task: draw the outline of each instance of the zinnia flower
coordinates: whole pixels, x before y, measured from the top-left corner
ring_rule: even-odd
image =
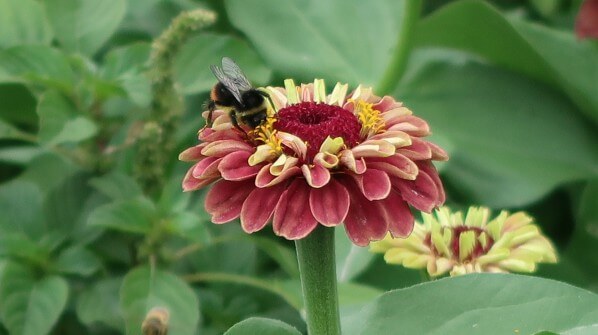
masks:
[[[330,95],[326,94],[323,80],[297,86],[290,80],[285,80],[285,87],[268,87],[264,89],[270,96],[274,106],[266,122],[253,130],[246,127],[246,134],[232,126],[228,114],[216,109],[212,127],[200,130],[199,139],[203,142],[182,152],[179,159],[186,161],[197,161],[184,177],[183,186],[185,191],[196,190],[215,182],[206,197],[205,206],[214,223],[225,223],[240,217],[242,228],[249,233],[261,230],[271,220],[275,234],[292,240],[304,238],[319,224],[331,227],[344,223],[349,238],[357,245],[365,246],[372,240],[382,239],[388,231],[394,236],[406,236],[410,234],[414,221],[409,205],[419,210],[430,211],[444,202],[445,196],[439,176],[431,161],[448,159],[446,153],[437,146],[423,139],[430,131],[427,122],[413,115],[410,110],[389,96],[379,97],[373,94],[371,89],[360,86],[347,95],[348,85],[337,84]]]
[[[576,19],[575,26],[576,35],[581,39],[588,38],[598,39],[598,0],[585,0],[582,4],[579,11],[578,15]]]
[[[542,262],[555,263],[557,259],[554,247],[547,238],[543,236],[531,217],[522,212],[511,214],[503,210],[497,217],[489,221],[490,209],[482,207],[470,207],[464,219],[461,212],[451,213],[447,207],[441,207],[433,214],[423,214],[423,224],[417,223],[412,234],[406,239],[387,237],[383,240],[372,244],[370,251],[384,253],[385,262],[393,264],[401,264],[406,267],[416,269],[425,267],[431,276],[438,276],[450,271],[450,276],[476,272],[533,272],[536,268],[536,263]]]

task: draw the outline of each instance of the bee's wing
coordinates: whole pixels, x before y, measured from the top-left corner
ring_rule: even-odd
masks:
[[[222,69],[225,75],[236,85],[240,92],[248,91],[248,90],[252,89],[252,85],[246,77],[238,65],[230,58],[224,57],[222,60]]]
[[[212,72],[218,80],[220,82],[231,92],[237,101],[241,103],[241,99],[242,100],[240,91],[238,87],[233,80],[226,75],[220,67],[211,64],[210,68]]]

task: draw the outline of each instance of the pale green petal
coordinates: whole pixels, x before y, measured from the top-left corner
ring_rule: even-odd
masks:
[[[291,79],[288,79],[284,80],[284,85],[286,90],[287,96],[288,104],[296,104],[300,102],[300,98],[298,92],[297,93],[297,88],[293,80]]]
[[[326,102],[326,98],[325,81],[322,79],[315,79],[314,82],[314,102],[318,103],[322,102]]]
[[[459,259],[462,261],[470,256],[474,248],[476,243],[475,232],[473,231],[467,231],[459,234]]]

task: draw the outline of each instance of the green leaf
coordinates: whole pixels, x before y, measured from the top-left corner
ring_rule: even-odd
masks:
[[[42,202],[43,196],[39,188],[33,183],[19,180],[14,180],[10,182],[0,185],[0,216],[0,233],[6,233],[10,232],[17,233],[22,233],[29,237],[36,239],[41,238],[45,231],[44,220],[42,214]]]
[[[570,181],[595,176],[598,171],[598,134],[577,111],[568,99],[535,81],[476,62],[462,55],[434,50],[415,52],[405,80],[396,91],[409,108],[429,122],[432,130],[452,142],[453,152],[444,172],[449,182],[459,186],[460,190],[470,195],[473,201],[497,208],[519,206],[532,202],[560,184]]]
[[[22,81],[47,85],[59,89],[64,92],[69,92],[73,89],[75,78],[67,57],[60,51],[47,46],[17,46],[0,51],[0,82],[7,82]],[[5,72],[4,76],[1,72]]]
[[[127,95],[139,106],[144,107],[148,107],[151,98],[150,87],[150,83],[145,71],[146,64],[149,58],[150,50],[150,45],[147,43],[136,43],[127,46],[111,50],[107,55],[105,59],[105,63],[101,73],[102,77],[118,84]]]
[[[122,282],[122,278],[106,278],[98,281],[92,285],[86,287],[79,295],[76,306],[76,312],[78,317],[86,326],[91,327],[96,323],[101,323],[121,332],[119,333],[124,333],[125,327],[120,311],[119,302],[119,292]]]
[[[37,279],[32,270],[15,263],[8,263],[4,269],[0,283],[0,318],[11,334],[18,335],[43,335],[49,333],[61,314],[66,305],[68,293],[68,284],[63,278],[55,276],[48,276]]]
[[[52,33],[48,22],[41,6],[38,2],[31,0],[21,0],[17,1],[11,0],[0,0],[0,30],[3,34],[0,34],[0,49],[23,44],[42,44],[46,45],[50,44],[52,37]]]
[[[52,153],[44,150],[37,150],[32,153],[36,154],[30,162],[25,171],[19,178],[25,181],[29,181],[35,184],[44,192],[51,190],[58,186],[77,171],[77,167],[67,158],[56,153]]]
[[[343,318],[343,334],[390,334],[399,329],[406,334],[419,334],[442,335],[457,334],[461,335],[474,334],[532,334],[541,330],[559,331],[594,324],[598,319],[598,296],[593,293],[555,281],[527,276],[504,274],[477,274],[443,279],[384,294],[358,312]]]
[[[254,317],[252,317],[236,324],[223,334],[226,335],[247,335],[251,334],[260,335],[299,335],[301,334],[295,327],[278,320]]]
[[[4,83],[0,85],[0,100],[3,104],[0,104],[0,117],[1,119],[14,125],[22,125],[29,129],[36,126],[38,123],[37,116],[35,112],[37,102],[35,98],[25,85],[13,83]]]
[[[33,136],[26,133],[22,131],[16,127],[4,121],[0,120],[0,140],[11,139],[16,140],[20,140],[31,141]]]
[[[72,142],[77,143],[93,137],[98,131],[97,127],[90,119],[83,116],[79,116],[74,105],[61,94],[54,91],[49,91],[43,95],[38,106],[37,112],[39,116],[40,123],[39,140],[43,145],[48,145],[52,146]]]
[[[116,30],[119,24],[123,18],[126,10],[126,0],[105,0],[101,1],[89,0],[46,0],[45,5],[48,16],[57,38],[64,48],[72,52],[78,52],[87,55],[93,55],[106,41]]]
[[[156,213],[154,204],[146,198],[142,197],[133,199],[120,201],[101,206],[95,209],[90,215],[88,219],[88,224],[92,226],[98,226],[131,233],[146,234],[152,229],[153,222],[156,218]]]
[[[17,146],[8,146],[0,148],[0,162],[15,165],[21,165],[21,166],[29,164],[36,157],[43,153],[45,150],[37,146],[23,146],[19,145]]]
[[[315,78],[323,78],[330,80],[329,85],[336,80],[353,84],[363,83],[371,85],[378,82],[388,66],[392,52],[396,45],[401,23],[403,19],[405,1],[384,0],[368,3],[366,7],[361,0],[343,0],[329,1],[307,0],[300,1],[288,0],[227,0],[225,4],[231,23],[247,35],[260,54],[273,69],[287,77],[303,80],[311,81]],[[280,29],[276,27],[292,27],[292,29]]]
[[[141,324],[147,312],[156,306],[165,308],[170,312],[169,335],[192,335],[196,334],[199,318],[199,303],[195,294],[189,285],[172,273],[157,269],[151,270],[147,267],[138,267],[127,274],[123,282],[120,292],[120,305],[125,317],[127,331],[127,335],[134,335],[141,334]]]
[[[73,274],[87,277],[99,270],[102,264],[98,257],[93,253],[82,246],[76,245],[77,246],[72,246],[62,251],[58,256],[54,265],[56,270],[65,274]]]
[[[342,283],[338,283],[338,289],[339,305],[341,316],[359,311],[359,310],[372,301],[377,297],[381,295],[384,291],[365,285],[354,283],[340,282]]]
[[[598,324],[594,324],[594,325],[578,327],[560,333],[560,335],[595,335],[598,331]]]
[[[257,247],[278,263],[283,270],[290,276],[294,278],[299,278],[299,270],[295,251],[274,240],[263,237],[251,236],[251,240],[255,243]]]
[[[358,247],[351,242],[347,236],[345,229],[339,227],[335,229],[335,248],[336,264],[337,280],[340,282],[347,282],[353,279],[366,269],[371,263],[374,257],[374,254],[368,251],[368,248]]]
[[[44,264],[46,261],[49,255],[48,251],[39,246],[27,236],[23,233],[19,232],[3,232],[0,236],[0,256],[9,257],[16,259],[24,260],[36,264]]]
[[[202,244],[208,244],[211,239],[211,235],[207,227],[208,223],[196,214],[188,211],[174,213],[169,222],[169,228],[172,233],[177,235],[190,241]]]
[[[91,179],[89,184],[106,196],[114,200],[127,200],[142,195],[142,191],[138,184],[132,177],[117,171],[115,171],[103,176]]]
[[[415,40],[422,46],[440,46],[465,50],[484,57],[498,64],[560,87],[596,122],[598,122],[598,86],[595,81],[598,76],[598,48],[589,41],[583,42],[576,39],[572,32],[564,32],[516,19],[507,19],[496,9],[485,2],[468,0],[451,3],[422,21],[418,28]]]
[[[207,34],[203,34],[189,40],[181,49],[175,60],[174,69],[176,81],[180,83],[184,93],[189,94],[209,91],[216,82],[216,80],[209,68],[209,64],[220,65],[222,56],[228,56],[235,60],[243,70],[246,76],[257,86],[266,84],[271,74],[271,70],[267,68],[257,55],[251,48],[246,41],[223,35]]]

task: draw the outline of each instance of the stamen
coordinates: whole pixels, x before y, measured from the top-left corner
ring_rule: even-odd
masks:
[[[380,133],[384,132],[385,127],[385,123],[383,119],[380,115],[380,112],[374,109],[372,104],[360,99],[356,100],[351,100],[354,104],[354,111],[358,118],[362,126],[360,133],[361,138],[364,139]]]

